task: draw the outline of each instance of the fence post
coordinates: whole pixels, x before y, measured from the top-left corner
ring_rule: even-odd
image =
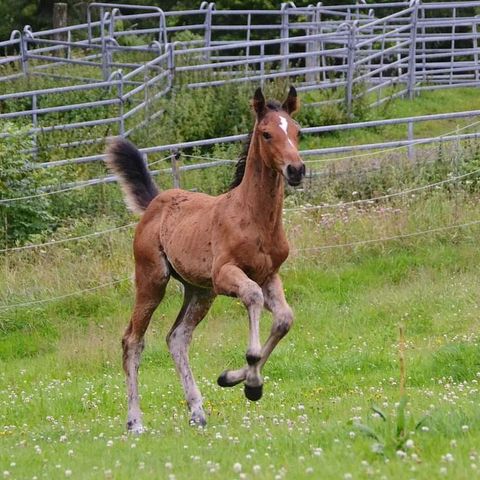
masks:
[[[108,82],[112,81],[116,78],[118,78],[117,94],[119,101],[119,115],[118,119],[119,127],[119,135],[124,138],[125,134],[125,129],[124,106],[124,100],[123,96],[124,92],[124,84],[123,73],[121,70],[117,70],[108,77]]]
[[[413,8],[411,16],[410,27],[410,43],[409,47],[408,70],[408,78],[407,91],[409,99],[413,99],[415,94],[416,74],[416,45],[417,27],[418,11],[418,7],[420,0],[411,0],[410,4]]]
[[[115,25],[116,19],[115,21],[115,16],[120,13],[120,10],[118,8],[114,8],[110,13],[109,22],[109,37],[113,39],[114,37],[115,29]]]
[[[425,10],[420,2],[419,8],[420,7],[421,30],[422,42],[422,77],[421,77],[424,82],[427,80],[427,68],[426,61],[427,57],[426,52],[427,48],[426,35],[427,30],[426,29],[425,14]]]
[[[28,75],[29,71],[28,56],[28,38],[31,37],[30,25],[25,26],[20,38],[21,42],[21,50],[22,64],[22,68],[24,75]]]
[[[414,139],[414,122],[410,121],[407,124],[407,129],[408,141],[412,143],[408,143],[408,153],[409,161],[414,164],[415,158],[415,148],[413,143]]]
[[[66,3],[54,3],[53,8],[53,19],[52,21],[54,29],[64,29],[67,25],[67,9],[68,7]],[[54,34],[54,39],[58,41],[63,41],[68,40],[68,36],[63,32]],[[67,51],[67,59],[68,57],[68,49]],[[62,50],[64,55],[66,53]]]
[[[319,65],[321,67],[324,69],[319,76],[320,82],[323,78],[324,83],[327,81],[327,72],[325,68],[327,65],[325,53],[325,48],[323,39],[319,38],[317,42],[317,48],[320,54]],[[317,27],[316,33],[319,35],[323,35],[322,20],[322,14],[321,10],[322,6],[322,2],[317,2],[315,9],[316,14],[315,17],[315,23]]]
[[[265,66],[264,58],[265,54],[264,44],[262,43],[260,46],[260,60],[261,58],[260,67],[260,84],[263,89],[264,84]]]
[[[452,35],[451,39],[450,58],[450,69],[449,84],[452,85],[453,81],[455,61],[455,45],[456,25],[457,9],[453,7],[452,26]]]
[[[248,61],[250,58],[250,50],[251,30],[251,15],[250,12],[247,16],[247,27],[246,38],[246,42],[248,42],[246,49],[246,54],[245,71],[245,75],[248,75],[249,65]]]
[[[294,2],[285,2],[281,4],[281,39],[289,39],[289,19],[288,8],[291,7],[296,8]],[[280,54],[284,57],[281,61],[281,67],[282,71],[286,71],[288,69],[289,61],[286,57],[289,53],[289,46],[288,42],[282,42],[280,48]]]
[[[167,68],[169,72],[168,78],[169,86],[170,89],[173,85],[175,74],[175,44],[173,43],[168,43],[166,46],[166,51],[168,52],[167,61]]]
[[[33,93],[32,98],[31,104],[32,112],[32,125],[35,131],[38,128],[38,122],[37,107],[38,109],[37,100],[37,95]],[[37,132],[36,131],[33,132],[34,150],[34,158],[36,158],[37,157],[38,149]]]
[[[473,41],[474,53],[474,59],[475,71],[474,73],[476,82],[479,82],[480,78],[479,70],[480,66],[479,64],[478,43],[478,20],[477,20],[480,16],[476,15],[474,18],[472,26]]]
[[[317,79],[318,56],[314,56],[308,55],[305,59],[306,74],[305,77],[307,83],[314,83]],[[315,23],[317,14],[314,6],[310,4],[307,8],[309,15],[307,20],[310,25],[306,29],[305,34],[309,36],[313,36],[316,32]],[[315,52],[316,46],[316,42],[312,41],[306,42],[306,53],[311,54]],[[314,73],[307,71],[311,69],[315,69]]]
[[[167,26],[166,18],[165,14],[163,10],[159,8],[158,10],[159,12],[159,33],[158,42],[162,43],[162,40],[164,45],[166,45],[168,41]]]
[[[172,154],[171,158],[172,172],[173,184],[174,188],[180,188],[180,173],[178,167],[178,163],[177,163],[180,158],[180,152],[177,150],[172,150],[171,153]]]
[[[345,99],[347,115],[350,120],[352,117],[353,85],[354,80],[355,66],[356,34],[356,30],[357,26],[356,22],[349,22],[345,24],[348,29],[347,63],[346,82],[346,94]]]
[[[212,12],[215,8],[215,2],[210,2],[206,8],[205,21],[204,26],[205,30],[204,35],[204,47],[211,47],[212,21]],[[206,51],[203,58],[208,62],[210,58],[210,51]]]

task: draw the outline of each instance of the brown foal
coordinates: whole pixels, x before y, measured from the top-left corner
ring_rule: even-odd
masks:
[[[289,330],[293,320],[292,310],[286,302],[278,270],[289,254],[289,248],[282,222],[282,210],[284,194],[284,178],[291,185],[300,185],[306,169],[298,153],[299,125],[290,117],[299,107],[296,91],[292,86],[284,103],[266,102],[260,88],[255,92],[253,103],[256,119],[241,182],[227,193],[214,197],[205,194],[173,189],[159,193],[149,173],[143,156],[131,143],[118,138],[111,141],[107,151],[107,165],[117,175],[123,189],[127,205],[142,216],[136,229],[134,243],[136,298],[132,316],[123,338],[123,364],[126,375],[128,395],[128,412],[127,429],[136,433],[143,430],[138,394],[138,371],[145,333],[153,313],[163,298],[170,275],[184,284],[183,306],[167,337],[167,343],[183,386],[193,424],[206,425],[202,398],[190,368],[188,351],[194,329],[206,315],[216,295],[237,296],[246,306],[249,319],[249,341],[246,356],[247,365],[237,370],[223,372],[218,379],[219,386],[228,387],[244,382],[245,396],[251,400],[261,399],[263,382],[261,370],[275,346]],[[260,340],[259,321],[263,306],[273,313],[273,322],[270,335],[262,347]]]

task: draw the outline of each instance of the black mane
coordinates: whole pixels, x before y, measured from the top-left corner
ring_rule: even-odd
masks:
[[[248,135],[243,145],[242,151],[237,161],[235,171],[234,177],[228,188],[229,191],[239,186],[244,176],[246,166],[246,162],[248,155],[248,153],[253,135],[253,131],[248,134]],[[281,103],[275,100],[269,100],[266,105],[268,109],[274,111],[279,111],[283,109]]]

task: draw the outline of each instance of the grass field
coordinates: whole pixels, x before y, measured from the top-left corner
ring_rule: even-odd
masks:
[[[164,340],[181,304],[180,286],[172,280],[167,296],[152,320],[140,373],[142,403],[147,431],[142,437],[125,435],[126,400],[119,342],[130,315],[133,300],[131,247],[132,229],[27,251],[3,253],[0,262],[0,475],[10,479],[200,479],[205,478],[228,479],[471,479],[480,477],[480,333],[478,239],[480,232],[478,173],[458,181],[369,204],[286,211],[285,222],[292,248],[290,257],[282,271],[287,297],[297,317],[293,328],[265,366],[265,395],[258,404],[245,400],[241,386],[226,391],[215,384],[222,370],[242,366],[249,328],[244,308],[238,301],[220,297],[196,333],[191,351],[192,364],[210,416],[207,429],[190,428],[183,394]],[[478,171],[479,165],[478,143],[471,141],[444,147],[416,148],[417,163],[407,162],[405,150],[334,164],[316,164],[320,173],[307,190],[287,196],[286,209],[308,202],[332,204],[388,194]],[[152,144],[246,131],[251,124],[247,96],[237,99],[228,88],[203,96],[201,91],[170,104],[166,129],[161,121],[136,137]],[[59,221],[55,228],[29,238],[34,243],[97,232],[130,222],[114,185],[87,189],[54,197]],[[400,117],[480,108],[477,89],[425,92],[413,102],[397,100],[384,109],[363,112],[363,119]],[[380,142],[406,137],[399,126],[304,137],[301,148]],[[215,170],[182,174],[182,186],[218,193],[228,185],[232,167]],[[414,136],[437,136],[472,123],[474,119],[418,124]],[[399,326],[405,325],[406,407],[400,393]],[[104,175],[103,165],[89,165],[68,173],[77,177]],[[235,158],[238,144],[211,150],[212,157]],[[263,339],[268,334],[270,319],[266,313],[262,321]],[[62,150],[48,152],[48,159],[63,158]],[[156,178],[165,186],[172,180],[167,176]],[[65,181],[64,170],[59,170],[58,183]],[[205,118],[215,119],[219,125],[207,125]],[[178,124],[167,123],[178,116]]]
[[[424,230],[446,225],[467,223],[480,218],[479,198],[459,192],[437,191],[379,206],[347,208],[328,212],[289,212],[285,217],[293,252],[283,271],[287,297],[296,314],[296,324],[265,367],[265,395],[258,404],[244,399],[241,386],[227,391],[216,386],[216,378],[224,368],[242,366],[247,342],[247,322],[244,308],[235,300],[220,297],[197,331],[191,351],[192,365],[210,413],[207,429],[190,428],[183,395],[163,339],[181,305],[180,289],[174,281],[152,322],[140,374],[142,401],[148,432],[141,436],[126,436],[124,428],[126,405],[119,341],[132,307],[132,288],[129,280],[82,295],[0,312],[0,476],[17,479],[49,478],[147,478],[184,479],[201,478],[330,479],[384,478],[393,479],[478,478],[480,469],[480,383],[478,225],[357,247],[310,250],[305,249]],[[57,296],[131,275],[132,265],[130,254],[131,230],[108,236],[24,253],[10,254],[2,258],[2,305]],[[397,406],[399,399],[398,324],[405,323],[408,402],[402,446],[397,445]],[[386,422],[371,410],[373,404],[385,413]],[[264,337],[270,328],[267,314],[262,321]],[[98,229],[109,226],[99,220]]]

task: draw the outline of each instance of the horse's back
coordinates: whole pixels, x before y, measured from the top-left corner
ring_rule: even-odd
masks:
[[[212,243],[212,221],[216,203],[220,197],[213,197],[206,194],[176,189],[162,191],[150,204],[138,225],[136,235],[136,248],[151,248],[144,245],[145,241],[155,244],[155,248],[165,254],[168,261],[177,274],[186,281],[195,285],[206,287],[211,287]]]

